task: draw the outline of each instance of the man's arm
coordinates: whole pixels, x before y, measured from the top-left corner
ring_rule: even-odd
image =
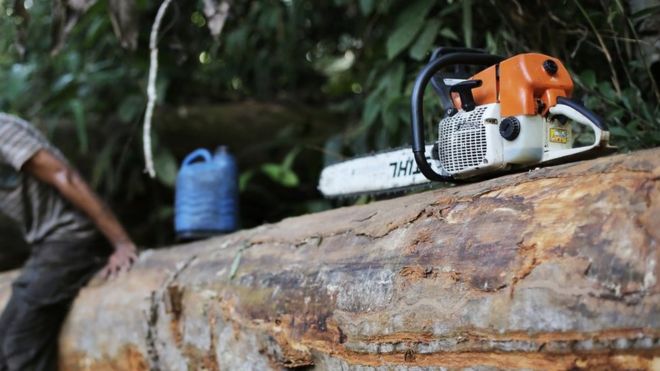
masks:
[[[39,180],[52,186],[60,192],[62,196],[80,210],[86,214],[111,243],[115,249],[103,271],[104,277],[113,276],[123,270],[127,270],[137,258],[135,245],[112,212],[105,204],[91,189],[78,173],[77,171],[59,159],[47,150],[42,149],[37,152],[23,165],[22,170],[30,174]]]

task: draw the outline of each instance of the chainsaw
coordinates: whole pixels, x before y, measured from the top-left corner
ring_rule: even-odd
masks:
[[[375,194],[409,189],[435,181],[458,183],[488,178],[502,173],[591,158],[614,152],[617,148],[609,145],[610,133],[602,119],[579,103],[569,98],[573,89],[573,82],[567,70],[558,59],[538,53],[521,54],[506,58],[467,48],[439,48],[433,54],[430,61],[418,75],[413,88],[411,100],[412,152],[409,147],[356,158],[331,165],[323,169],[319,183],[319,190],[327,197]],[[437,141],[429,145],[425,141],[423,106],[424,93],[429,81],[439,97],[445,116],[439,121]],[[574,131],[586,132],[593,131],[593,143],[576,147]],[[470,69],[479,71],[472,75]]]

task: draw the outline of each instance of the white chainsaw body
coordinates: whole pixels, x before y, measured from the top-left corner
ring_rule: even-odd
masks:
[[[460,111],[450,117],[444,118],[438,125],[439,137],[437,143],[438,158],[433,159],[435,166],[440,169],[443,175],[450,175],[458,179],[471,177],[502,170],[507,170],[518,167],[529,167],[567,154],[586,150],[586,148],[574,148],[571,123],[562,124],[559,120],[547,119],[539,115],[520,115],[515,117],[520,124],[520,132],[514,140],[508,140],[502,137],[499,130],[499,123],[504,119],[500,115],[500,103],[479,106],[470,112]],[[595,128],[596,132],[600,132],[599,128]]]
[[[566,106],[558,105],[550,109],[552,114],[545,118],[540,115],[520,115],[514,117],[520,122],[520,132],[514,140],[508,140],[502,137],[499,130],[499,124],[502,120],[499,102],[480,106],[469,112],[459,111],[452,116],[442,119],[438,125],[437,152],[432,144],[425,147],[428,161],[438,173],[460,179],[465,179],[482,175],[519,168],[527,168],[569,155],[590,150],[601,143],[609,133],[602,131],[579,113]],[[394,150],[356,158],[328,166],[323,169],[319,183],[319,190],[327,197],[381,192],[401,189],[430,182],[419,170],[415,162],[412,151],[408,148]],[[573,148],[574,140],[570,121],[566,123],[553,119],[555,115],[563,115],[572,119],[578,123],[589,126],[594,130],[595,140],[592,146]]]

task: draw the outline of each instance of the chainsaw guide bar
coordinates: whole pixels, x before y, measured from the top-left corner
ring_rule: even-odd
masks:
[[[318,189],[328,198],[344,197],[356,197],[364,195],[379,195],[432,188],[434,184],[421,174],[409,146],[365,155],[327,166],[322,170]],[[433,146],[429,145],[428,149],[430,154]]]

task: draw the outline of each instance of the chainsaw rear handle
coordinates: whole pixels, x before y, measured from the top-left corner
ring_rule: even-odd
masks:
[[[444,176],[434,171],[428,162],[425,155],[425,141],[423,111],[423,99],[425,90],[430,80],[438,71],[449,66],[461,64],[462,65],[493,65],[499,63],[503,58],[498,56],[479,53],[470,52],[468,53],[453,53],[443,55],[427,64],[421,71],[416,80],[413,88],[411,100],[412,115],[411,120],[413,145],[412,146],[415,160],[419,169],[426,178],[433,181],[456,181],[452,176]]]
[[[599,129],[604,131],[608,131],[608,127],[600,117],[576,101],[565,97],[557,97],[557,105],[563,105],[567,106],[575,111],[580,114]],[[579,122],[576,118],[568,117],[577,122]],[[573,116],[576,116],[573,112]],[[590,124],[582,123],[588,125]]]
[[[607,147],[609,140],[609,132],[607,126],[600,117],[576,101],[563,97],[557,97],[557,104],[549,109],[549,115],[558,115],[563,116],[579,124],[591,127],[594,132],[594,143],[588,146],[567,149],[553,150],[549,151],[544,155],[543,162],[554,160],[558,158],[574,155],[588,151],[593,150],[597,147]]]

